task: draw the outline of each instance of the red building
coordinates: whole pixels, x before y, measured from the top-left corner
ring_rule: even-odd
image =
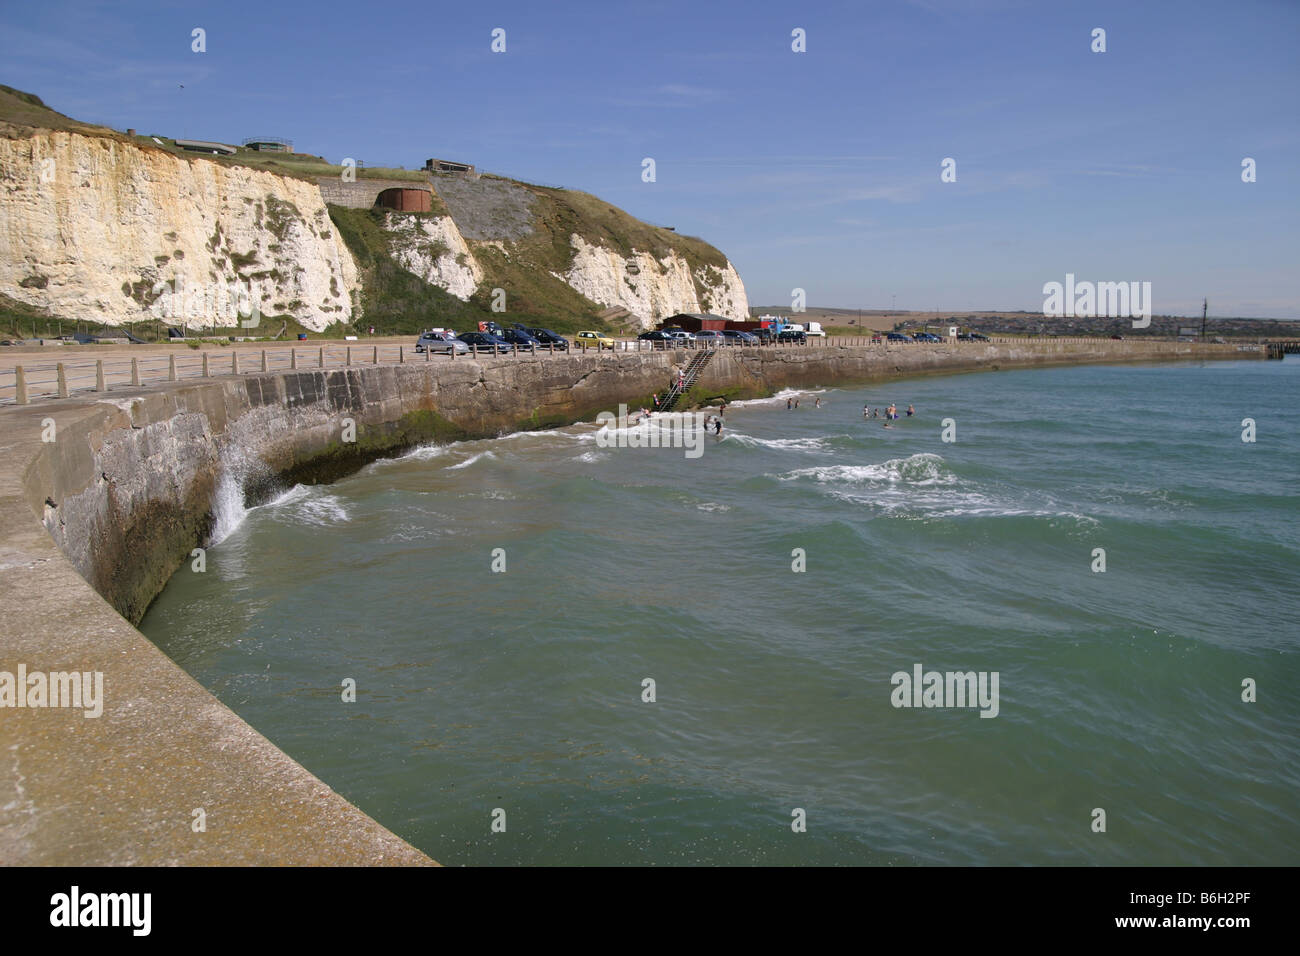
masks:
[[[721,331],[727,328],[739,328],[748,323],[737,323],[723,316],[705,313],[680,313],[669,317],[662,322],[660,328],[676,327],[688,332],[695,333],[705,330]]]

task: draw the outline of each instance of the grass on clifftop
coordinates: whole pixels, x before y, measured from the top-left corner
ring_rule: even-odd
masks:
[[[261,152],[230,143],[238,149],[234,156],[220,156],[186,151],[177,146],[173,137],[152,134],[129,137],[123,132],[108,127],[79,122],[46,106],[39,96],[0,84],[0,134],[14,138],[24,138],[42,130],[63,130],[129,142],[146,149],[159,149],[189,160],[204,160],[228,166],[245,166],[314,182],[317,177],[339,177],[345,167],[330,163],[321,157],[299,153]],[[428,182],[428,176],[423,171],[375,167],[355,169],[358,179],[378,179],[400,181]],[[205,134],[194,138],[220,140]]]
[[[16,138],[30,135],[38,129],[75,131],[91,135],[116,135],[113,130],[105,127],[79,122],[46,106],[39,96],[0,84],[0,134]]]

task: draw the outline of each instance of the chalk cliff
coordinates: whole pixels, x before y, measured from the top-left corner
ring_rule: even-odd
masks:
[[[722,268],[706,264],[693,270],[684,257],[675,251],[660,259],[645,251],[634,251],[630,256],[601,245],[590,244],[577,234],[570,237],[574,250],[573,262],[563,279],[579,293],[604,306],[625,308],[640,320],[641,326],[649,328],[665,317],[681,312],[708,312],[740,320],[748,319],[748,302],[742,281],[729,260]]]
[[[357,269],[349,252],[335,234],[318,188],[308,182],[267,172],[172,154],[107,137],[55,130],[22,138],[0,138],[0,292],[59,316],[116,323],[161,318],[168,323],[195,327],[253,322],[251,301],[259,301],[262,314],[291,315],[305,327],[317,330],[352,317],[352,294],[358,287]]]
[[[483,269],[473,255],[452,218],[448,216],[425,217],[388,213],[384,226],[390,235],[390,249],[397,262],[408,271],[466,301],[476,292],[484,277]]]

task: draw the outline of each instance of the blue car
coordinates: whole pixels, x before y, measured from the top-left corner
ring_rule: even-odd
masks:
[[[510,353],[514,346],[493,334],[484,332],[464,332],[457,337],[466,343],[473,352]]]
[[[739,330],[723,330],[722,333],[724,340],[723,344],[730,345],[750,346],[758,344],[758,339],[750,333]]]
[[[538,338],[527,331],[517,328],[512,328],[504,332],[500,337],[505,341],[522,349],[530,349],[542,345]]]
[[[568,340],[548,329],[540,327],[530,327],[525,330],[537,339],[541,345],[548,346],[553,350],[567,351],[569,347]]]
[[[887,336],[887,341],[894,342],[911,342],[915,341],[909,336],[901,333],[891,332]]]

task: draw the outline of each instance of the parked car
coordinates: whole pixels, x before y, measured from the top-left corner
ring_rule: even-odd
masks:
[[[870,340],[873,344],[882,342],[882,335],[878,332],[873,332]]]
[[[887,334],[887,341],[894,342],[913,342],[914,340],[911,336],[901,333],[891,332]]]
[[[499,354],[512,352],[513,348],[511,344],[491,333],[483,332],[465,332],[458,336],[459,340],[465,343],[473,352],[486,352]]]
[[[972,332],[969,336],[972,341],[979,341],[986,342],[990,341],[989,337],[977,332]]]
[[[675,344],[682,346],[695,343],[696,335],[678,328],[670,328],[663,330],[674,339]]]
[[[730,345],[745,346],[757,345],[758,341],[756,337],[750,333],[742,330],[723,330],[724,344]]]
[[[703,330],[695,334],[694,338],[698,344],[702,345],[715,346],[722,345],[724,337],[720,331],[710,330]]]
[[[801,329],[797,330],[793,329],[783,329],[777,336],[777,342],[788,342],[800,344],[807,344],[807,334]]]
[[[1120,334],[1113,334],[1109,337],[1113,340],[1123,340],[1124,336]]]
[[[915,335],[915,340],[917,341],[929,343],[941,343],[945,340],[936,334],[926,332],[922,332]]]
[[[522,349],[529,350],[535,348],[541,344],[537,338],[527,331],[519,328],[511,328],[503,333],[500,337],[505,341]]]
[[[494,335],[498,337],[502,337],[504,331],[500,325],[494,321],[489,320],[479,324],[485,326],[478,331]]]
[[[761,327],[752,333],[760,344],[769,344],[775,340],[775,334],[770,327]]]
[[[615,341],[601,332],[585,330],[577,332],[574,342],[575,346],[583,348],[594,348],[598,350],[606,348],[614,351]]]
[[[531,327],[526,330],[532,335],[544,346],[548,346],[552,349],[566,351],[569,349],[569,341],[561,336],[548,329],[539,327]]]
[[[415,353],[422,353],[426,352],[434,353],[465,353],[469,352],[469,346],[464,342],[456,338],[453,332],[442,330],[437,331],[427,331],[421,334],[415,345]]]
[[[638,336],[638,340],[651,342],[653,348],[658,348],[667,349],[673,342],[673,337],[669,334],[661,330],[654,330],[642,333]]]

